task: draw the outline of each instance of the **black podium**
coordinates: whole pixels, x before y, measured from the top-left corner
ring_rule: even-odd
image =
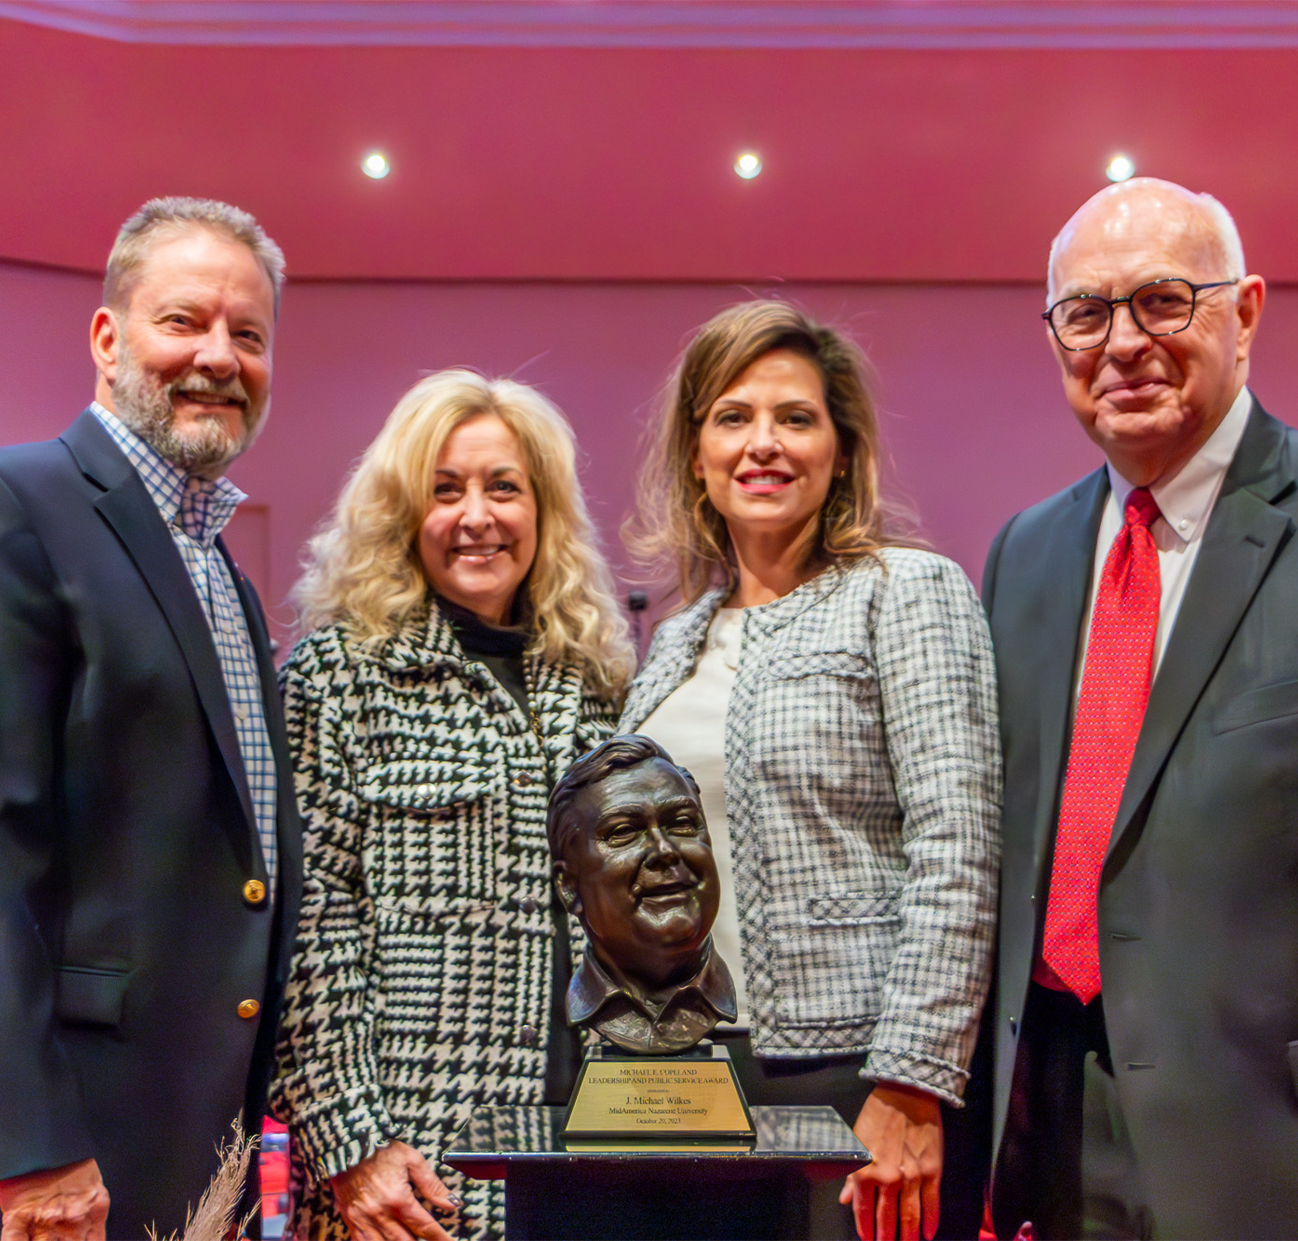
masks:
[[[516,1106],[476,1109],[442,1157],[446,1163],[474,1179],[506,1179],[506,1233],[508,1241],[617,1241],[621,1238],[667,1241],[719,1238],[808,1238],[811,1183],[839,1179],[870,1161],[868,1152],[837,1113],[830,1107],[753,1107],[755,1143],[575,1142],[562,1137],[564,1109]]]

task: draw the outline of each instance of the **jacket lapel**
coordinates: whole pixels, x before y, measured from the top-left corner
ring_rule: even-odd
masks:
[[[712,619],[729,592],[729,588],[721,587],[709,591],[683,610],[668,617],[660,623],[642,667],[631,685],[617,730],[620,734],[634,732],[653,714],[666,698],[692,674]]]
[[[525,714],[510,693],[481,665],[464,655],[453,628],[430,594],[427,624],[405,626],[380,649],[382,662],[394,670],[441,666],[455,671],[493,701],[498,712],[514,719],[519,728],[537,737],[553,780],[564,771],[574,758],[574,739],[580,731],[584,680],[576,667],[554,666],[532,654],[524,655],[524,669],[530,710]]]
[[[250,831],[256,829],[231,709],[210,629],[182,559],[142,480],[92,413],[86,411],[62,437],[85,475],[105,490],[93,505],[119,538],[151,592],[184,657],[201,704],[243,808]]]
[[[573,666],[555,666],[531,654],[526,661],[531,711],[536,723],[551,783],[555,782],[573,761],[576,753],[575,744],[579,729],[583,688],[581,672]]]
[[[1077,484],[1072,493],[1072,504],[1064,509],[1043,542],[1040,580],[1051,584],[1043,605],[1038,651],[1039,705],[1040,714],[1038,800],[1034,838],[1034,860],[1037,874],[1044,883],[1044,863],[1048,845],[1053,839],[1060,790],[1067,763],[1067,749],[1071,728],[1075,674],[1082,622],[1086,612],[1098,529],[1109,488],[1106,470],[1102,467]]]
[[[1294,487],[1293,463],[1289,461],[1282,426],[1266,415],[1255,400],[1245,432],[1217,499],[1157,676],[1154,682],[1107,853],[1111,857],[1123,833],[1131,826],[1137,809],[1148,796],[1173,747],[1276,556],[1293,532],[1293,521],[1272,503]]]

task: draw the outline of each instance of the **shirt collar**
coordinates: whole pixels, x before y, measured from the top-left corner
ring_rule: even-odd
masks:
[[[1243,385],[1224,418],[1195,456],[1171,480],[1154,484],[1150,491],[1170,532],[1184,545],[1195,539],[1201,532],[1223,480],[1241,440],[1252,404],[1252,397],[1247,387]],[[1124,511],[1127,497],[1135,487],[1110,464],[1108,470],[1110,485],[1120,514]]]
[[[205,546],[210,547],[232,517],[238,505],[247,499],[247,495],[225,477],[212,480],[192,476],[163,457],[114,413],[95,400],[90,408],[138,473],[164,521],[181,528]]]
[[[719,1019],[733,1022],[737,1016],[737,1005],[733,981],[726,965],[714,950],[712,941],[709,936],[704,962],[696,975],[681,985],[659,1013],[652,1012],[626,988],[612,979],[589,950],[585,953],[571,982],[567,999],[567,1015],[571,1024],[585,1024],[610,1002],[621,999],[640,1010],[651,1023],[657,1022],[674,1004],[695,996],[715,1013]]]

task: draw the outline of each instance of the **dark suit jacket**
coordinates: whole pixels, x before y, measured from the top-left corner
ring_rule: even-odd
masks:
[[[1105,1017],[1119,1097],[1158,1234],[1173,1237],[1298,1237],[1298,540],[1298,433],[1268,416],[1256,402],[1218,497],[1150,698],[1102,873],[1097,906]],[[1070,730],[1074,671],[1107,478],[1104,470],[1014,518],[1000,533],[989,556],[983,589],[998,657],[1006,780],[996,1040],[996,1146],[1003,1132],[1018,1041],[1033,1035],[1019,1026],[1045,905]],[[999,1210],[1021,1187],[997,1183],[998,1224],[1012,1232],[1022,1218]]]
[[[279,770],[279,883],[273,909],[244,900],[245,881],[266,878],[232,716],[210,630],[178,552],[140,477],[89,410],[57,441],[0,449],[0,1178],[95,1156],[112,1198],[108,1236],[141,1238],[155,1221],[162,1235],[179,1228],[216,1167],[214,1149],[241,1110],[259,1128],[301,881],[300,829],[264,619],[250,586],[234,571],[260,665],[268,726]],[[259,1017],[241,1018],[237,1007],[248,998],[261,1003]]]

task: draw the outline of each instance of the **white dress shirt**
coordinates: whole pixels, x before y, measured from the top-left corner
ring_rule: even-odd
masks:
[[[1150,529],[1158,550],[1161,590],[1159,620],[1155,638],[1154,674],[1160,665],[1188,583],[1217,496],[1243,434],[1252,402],[1248,387],[1242,387],[1226,415],[1198,453],[1171,479],[1156,483],[1149,489],[1161,513]],[[1074,691],[1080,686],[1091,617],[1097,595],[1102,568],[1112,544],[1123,525],[1126,502],[1135,485],[1121,476],[1111,464],[1107,465],[1111,490],[1105,504],[1097,536],[1088,606],[1084,621]]]

